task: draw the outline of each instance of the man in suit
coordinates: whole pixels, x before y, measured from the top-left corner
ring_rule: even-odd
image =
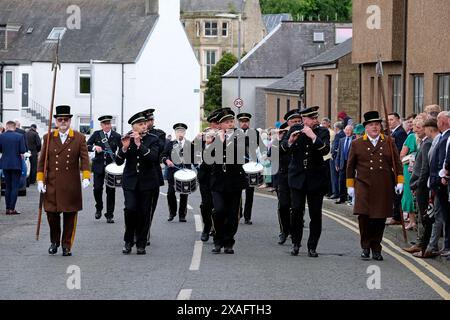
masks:
[[[391,136],[393,137],[395,145],[399,155],[404,143],[408,135],[407,134],[402,125],[401,120],[399,114],[394,112],[388,115],[388,121],[389,127],[391,131]],[[388,222],[387,220],[387,225],[397,225],[401,224],[402,219],[401,214],[401,205],[402,193],[400,194],[394,193],[394,205],[392,218]]]
[[[41,144],[41,139],[37,131],[37,127],[35,124],[31,124],[30,128],[26,133],[26,137],[27,145],[31,154],[30,161],[30,175],[29,180],[30,184],[34,184],[36,181],[37,165],[38,159],[38,155],[41,150],[42,145]]]
[[[57,129],[52,131],[48,145],[45,143],[39,159],[37,178],[39,192],[44,194],[44,208],[47,213],[48,222],[50,227],[50,236],[51,244],[48,250],[49,254],[53,255],[57,253],[58,247],[62,244],[63,252],[63,256],[71,256],[77,221],[77,213],[82,210],[82,196],[81,187],[86,188],[90,185],[90,165],[86,142],[84,135],[70,128],[72,115],[70,112],[70,106],[66,105],[61,105],[56,107],[56,113],[54,114]],[[61,238],[61,213],[63,213],[63,232]],[[47,174],[44,178],[44,165],[45,161],[47,165]],[[43,142],[47,141],[47,133],[43,138]],[[82,175],[82,181],[80,181],[80,170]],[[47,153],[47,161],[44,159]]]
[[[93,191],[96,204],[95,205],[96,208],[95,219],[101,219],[103,207],[103,189],[106,172],[105,171],[106,166],[112,163],[115,163],[116,152],[122,146],[121,141],[121,135],[112,130],[112,126],[111,122],[114,116],[106,115],[97,118],[100,123],[101,129],[94,132],[89,139],[87,143],[89,153],[90,152],[95,152],[95,156],[92,162],[92,171],[94,174],[94,182]],[[114,223],[115,193],[115,188],[106,185],[106,195],[107,209],[105,215],[108,223]]]
[[[349,153],[351,148],[351,144],[354,139],[353,132],[353,126],[348,126],[344,128],[345,137],[340,139],[339,144],[336,161],[336,170],[339,175],[339,200],[334,203],[339,204],[345,203],[347,199],[346,176],[346,170]]]
[[[370,259],[370,253],[372,249],[372,259],[379,261],[384,260],[381,254],[382,248],[381,243],[385,227],[386,218],[392,216],[393,196],[393,189],[397,193],[402,193],[404,179],[402,173],[402,165],[399,159],[399,155],[392,140],[385,137],[382,133],[382,120],[377,111],[371,111],[364,114],[364,124],[366,133],[362,139],[357,139],[352,143],[347,168],[347,180],[348,194],[355,199],[354,214],[358,216],[362,250],[361,258],[365,260]],[[394,165],[397,171],[397,176],[394,176]],[[393,148],[393,157],[391,152]]]
[[[16,215],[21,213],[15,210],[22,171],[22,166],[23,154],[27,151],[25,145],[23,137],[21,134],[15,132],[15,123],[9,120],[6,124],[6,132],[0,135],[0,153],[2,153],[0,160],[0,167],[3,171],[6,189],[5,190],[6,215]]]
[[[336,170],[336,161],[338,153],[339,147],[339,140],[345,137],[344,127],[342,122],[335,122],[334,127],[335,135],[332,144],[330,144],[331,148],[331,155],[332,157],[330,161],[330,171],[332,194],[328,199],[339,199],[339,174]]]
[[[21,124],[19,120],[15,119],[17,120],[14,120],[15,124],[15,132],[21,134],[25,142],[26,149],[29,150],[28,148],[26,136],[26,131],[21,128]]]
[[[175,140],[166,145],[162,161],[168,168],[168,189],[167,198],[169,210],[169,216],[168,221],[173,221],[173,220],[177,214],[177,200],[176,196],[174,174],[181,168],[191,169],[193,154],[193,150],[191,142],[185,139],[186,130],[189,128],[185,123],[178,123],[173,126],[173,130],[175,131]],[[188,194],[180,194],[180,202],[178,214],[179,216],[179,222],[186,222]]]
[[[147,114],[143,112],[139,112],[131,117],[128,122],[132,127],[132,131],[122,138],[122,146],[117,154],[116,163],[119,165],[125,164],[123,175],[122,186],[124,192],[125,204],[125,229],[124,240],[125,244],[122,250],[122,254],[130,254],[135,243],[136,244],[138,256],[146,254],[147,239],[151,225],[151,215],[155,193],[155,189],[159,189],[159,178],[158,169],[160,171],[159,138],[147,134]]]
[[[329,182],[325,174],[325,162],[323,158],[330,150],[329,130],[316,125],[318,116],[318,106],[313,106],[300,111],[303,123],[303,127],[295,126],[291,127],[287,137],[282,143],[282,149],[292,155],[288,172],[288,182],[291,189],[291,219],[290,230],[293,244],[291,254],[295,256],[298,255],[303,233],[303,226],[304,222],[303,218],[306,202],[308,201],[309,209],[310,223],[309,228],[310,232],[307,247],[309,257],[318,257],[316,250],[322,230],[322,210],[323,198],[327,191]]]

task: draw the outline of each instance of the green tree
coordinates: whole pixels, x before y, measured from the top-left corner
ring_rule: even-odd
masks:
[[[215,66],[212,69],[210,74],[208,78],[207,89],[205,93],[205,100],[204,105],[205,111],[205,115],[209,115],[212,111],[216,109],[221,108],[222,102],[222,76],[234,66],[238,61],[238,60],[233,54],[229,53],[225,53]]]

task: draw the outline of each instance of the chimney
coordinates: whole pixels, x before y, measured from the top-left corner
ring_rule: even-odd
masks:
[[[145,15],[155,15],[159,14],[159,0],[144,0],[145,2]]]

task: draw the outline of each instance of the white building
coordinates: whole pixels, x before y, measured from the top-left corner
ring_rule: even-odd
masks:
[[[72,106],[73,119],[72,124],[74,128],[85,133],[89,132],[90,119],[93,119],[94,129],[99,129],[98,117],[105,114],[113,115],[117,131],[121,133],[129,132],[130,128],[127,122],[130,116],[139,111],[150,108],[155,108],[156,126],[171,134],[173,123],[184,122],[189,126],[188,135],[193,136],[200,130],[200,67],[180,20],[180,0],[42,0],[38,1],[18,0],[1,0],[0,5],[0,68],[2,72],[1,109],[2,121],[20,118],[23,126],[35,123],[43,130],[47,127],[53,77],[52,66],[57,38],[61,33],[60,54],[61,69],[58,73],[55,105],[66,104]]]

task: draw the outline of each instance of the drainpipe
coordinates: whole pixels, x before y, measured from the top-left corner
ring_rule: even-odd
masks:
[[[0,62],[0,122],[3,122],[3,76],[4,62]]]
[[[124,63],[122,63],[121,66],[122,73],[121,90],[121,128],[121,134],[124,134]]]
[[[403,53],[402,74],[402,111],[404,116],[406,116],[406,95],[407,89],[406,91],[407,77],[407,43],[408,37],[407,39],[408,17],[408,0],[404,0],[404,8],[403,6],[404,15],[403,20],[404,18],[403,25]]]

